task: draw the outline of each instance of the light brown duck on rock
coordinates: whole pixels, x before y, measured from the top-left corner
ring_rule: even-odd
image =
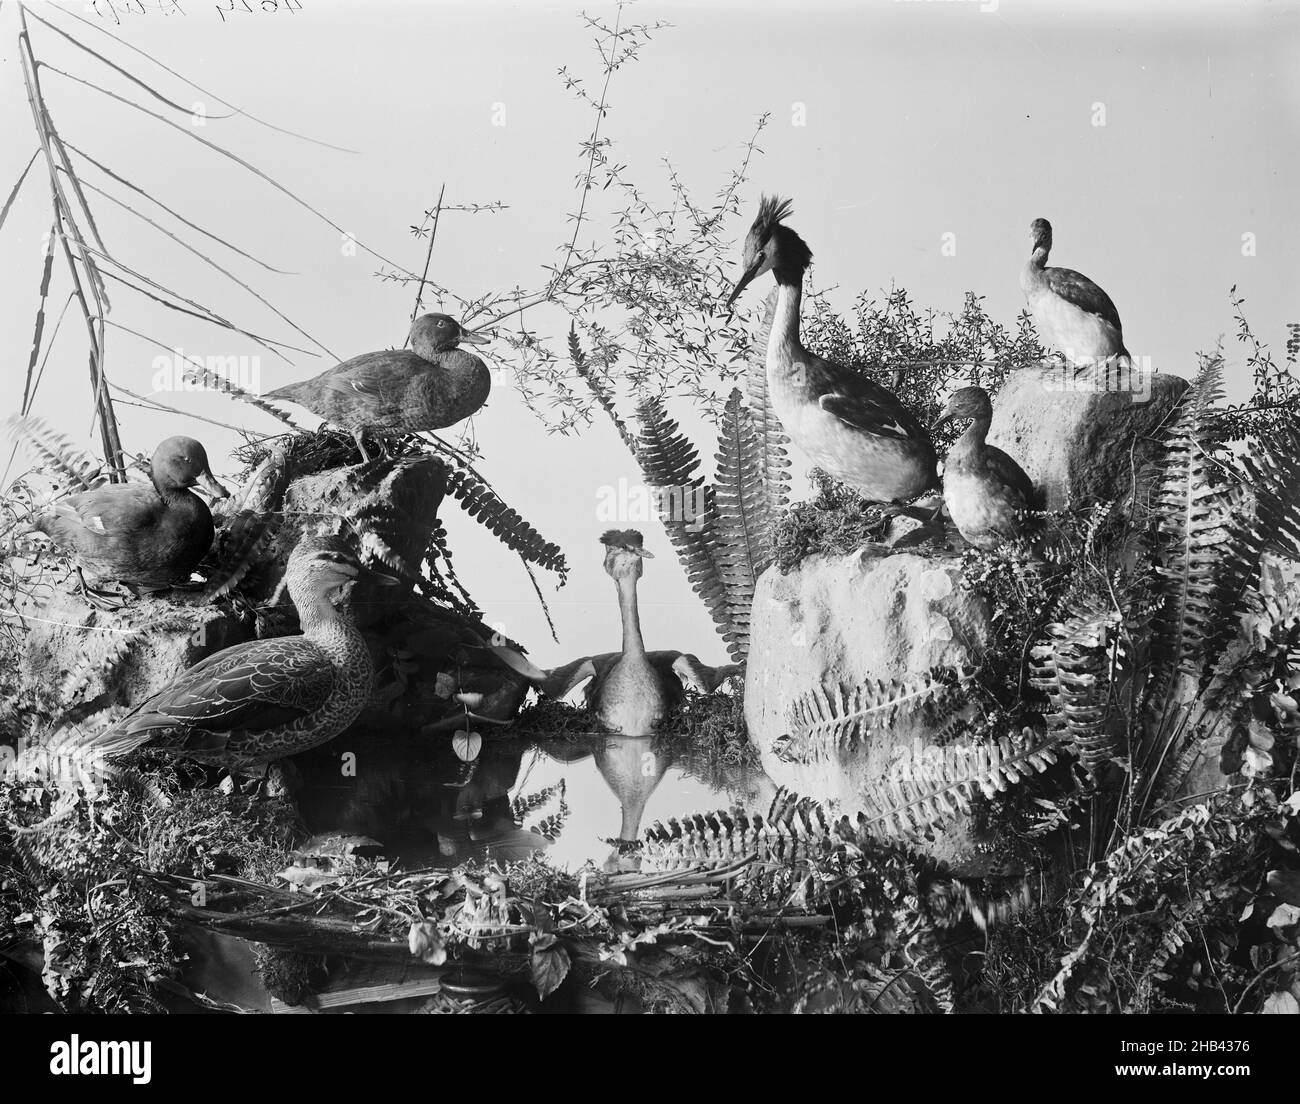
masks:
[[[945,506],[963,538],[977,549],[990,550],[1023,537],[1033,525],[1026,512],[1035,509],[1036,495],[1032,481],[1018,463],[1002,450],[985,442],[992,420],[992,406],[988,393],[978,386],[968,386],[951,394],[933,428],[937,429],[948,422],[969,420],[969,425],[950,450],[945,461],[943,480]]]

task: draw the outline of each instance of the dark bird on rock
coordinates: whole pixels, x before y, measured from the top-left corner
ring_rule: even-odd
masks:
[[[1113,363],[1120,367],[1131,367],[1131,357],[1124,343],[1121,321],[1116,306],[1106,292],[1089,278],[1073,270],[1045,265],[1053,243],[1052,226],[1046,219],[1038,218],[1031,225],[1031,255],[1021,271],[1020,283],[1040,338],[1047,346],[1063,355],[1078,369],[1109,366]]]
[[[352,434],[365,461],[371,459],[362,437],[367,432],[382,438],[448,427],[474,414],[487,400],[491,385],[490,370],[480,358],[458,347],[461,343],[482,344],[490,338],[464,329],[456,320],[444,314],[430,313],[415,319],[410,332],[411,349],[366,353],[348,360],[315,377],[271,391],[266,397],[294,403]]]
[[[39,515],[34,526],[75,558],[86,598],[101,607],[114,604],[107,595],[89,585],[120,582],[148,590],[159,590],[188,582],[192,571],[213,545],[214,527],[210,508],[190,488],[201,484],[215,497],[228,497],[228,492],[213,476],[204,446],[192,438],[175,435],[158,444],[151,461],[151,483],[109,484],[60,499]]]

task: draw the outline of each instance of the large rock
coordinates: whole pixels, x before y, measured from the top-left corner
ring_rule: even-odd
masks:
[[[1167,374],[1133,374],[1130,390],[1093,389],[1088,378],[1048,367],[1028,367],[1011,374],[996,397],[989,441],[1015,458],[1042,492],[1047,510],[1105,499],[1122,499],[1131,492],[1133,478],[1148,457],[1158,435],[1156,431],[1189,383],[1181,377]]]
[[[891,761],[918,741],[924,747],[934,742],[934,720],[924,710],[900,713],[891,727],[874,731],[865,742],[810,762],[790,761],[777,752],[781,738],[790,732],[789,710],[796,699],[815,686],[853,688],[872,680],[899,680],[939,667],[975,666],[990,633],[985,601],[960,588],[960,559],[954,556],[891,551],[875,544],[848,555],[810,557],[785,576],[772,567],[759,579],[751,619],[751,640],[746,672],[745,711],[750,736],[771,779],[795,792],[828,802],[845,811],[858,810],[864,785],[880,780]],[[962,845],[950,843],[943,857],[953,858]]]

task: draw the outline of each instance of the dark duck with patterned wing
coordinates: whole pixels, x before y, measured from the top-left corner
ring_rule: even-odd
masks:
[[[765,196],[744,244],[743,259],[744,271],[729,299],[729,305],[752,280],[771,270],[779,291],[769,338],[766,362],[769,395],[775,413],[793,442],[823,471],[858,490],[869,502],[896,503],[914,498],[937,484],[935,452],[928,433],[893,393],[861,375],[805,350],[800,340],[800,307],[803,278],[813,255],[802,239],[781,221],[790,214],[791,202]]]
[[[1020,282],[1039,336],[1046,345],[1065,356],[1078,370],[1108,365],[1114,357],[1118,366],[1131,365],[1131,357],[1124,343],[1121,321],[1116,306],[1106,292],[1090,279],[1071,269],[1046,266],[1053,241],[1053,230],[1047,219],[1038,218],[1031,223],[1031,255],[1022,270]]]
[[[147,589],[164,589],[189,580],[191,573],[213,544],[214,526],[209,506],[189,489],[202,484],[214,497],[226,497],[229,493],[213,476],[204,446],[192,438],[177,435],[161,442],[151,457],[151,483],[110,484],[63,498],[45,510],[37,519],[34,527],[50,536],[54,543],[74,556],[84,584],[117,581]],[[87,596],[99,604],[107,597],[87,591]]]
[[[985,441],[992,420],[992,407],[988,394],[980,387],[971,386],[960,389],[949,398],[935,425],[935,429],[951,421],[970,420],[969,425],[950,450],[945,461],[943,483],[945,506],[963,538],[976,548],[990,550],[1024,536],[1028,526],[1025,511],[1034,509],[1035,493],[1032,482],[1019,464],[1006,453]]]
[[[354,624],[345,600],[363,573],[384,586],[398,581],[364,569],[345,542],[335,537],[304,537],[291,553],[286,570],[287,588],[299,615],[303,635],[246,642],[213,654],[184,672],[176,681],[119,720],[95,741],[95,748],[111,759],[146,745],[173,755],[232,770],[248,770],[326,743],[354,722],[371,695],[374,671],[368,646]]]
[[[410,330],[410,350],[393,350],[361,354],[313,378],[269,392],[266,397],[295,403],[352,434],[365,461],[371,458],[362,438],[366,431],[381,438],[448,427],[474,414],[487,400],[491,384],[490,371],[480,358],[459,348],[460,343],[483,344],[490,338],[466,330],[454,319],[438,312],[417,317]]]

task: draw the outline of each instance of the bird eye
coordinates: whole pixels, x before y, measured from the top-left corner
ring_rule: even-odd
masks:
[[[445,320],[443,320],[438,323],[438,328],[445,328],[448,326],[448,322]]]

